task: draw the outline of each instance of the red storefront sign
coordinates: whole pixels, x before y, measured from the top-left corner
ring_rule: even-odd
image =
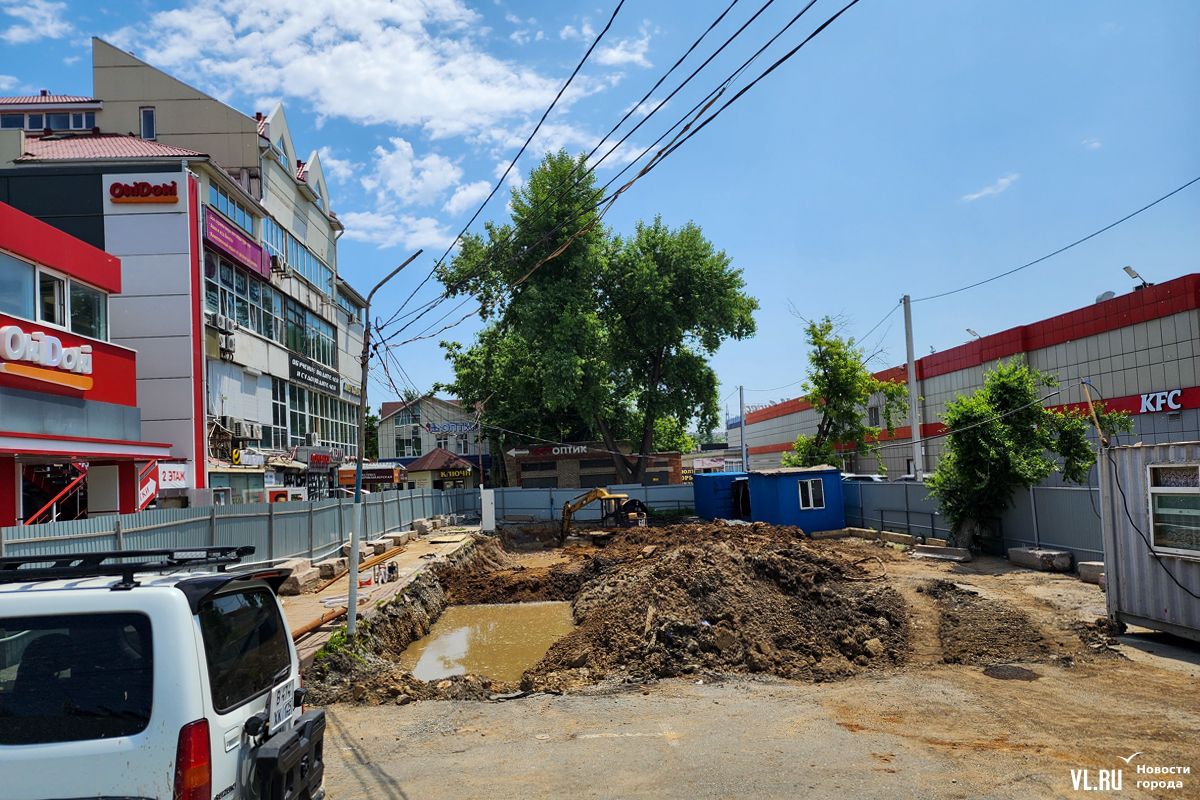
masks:
[[[110,201],[114,203],[178,203],[177,181],[172,181],[168,183],[154,184],[145,181],[130,183],[114,182],[110,184],[109,189]]]
[[[20,319],[0,314],[0,385],[35,392],[81,398],[127,406],[136,406],[136,353],[132,350]]]
[[[205,240],[235,261],[259,275],[269,281],[271,276],[269,255],[264,248],[255,243],[210,209],[206,209],[204,217],[204,234]]]

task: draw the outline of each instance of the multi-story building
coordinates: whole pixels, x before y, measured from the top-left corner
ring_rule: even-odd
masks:
[[[339,460],[356,454],[363,299],[338,276],[337,239],[344,229],[334,212],[317,152],[299,160],[282,105],[250,117],[98,39],[93,40],[94,98],[42,96],[0,99],[0,199],[123,260],[126,281],[121,295],[111,300],[111,341],[138,351],[138,395],[146,437],[171,444],[173,453],[187,461],[187,487],[174,502],[206,503],[214,490],[218,502],[258,501],[272,485],[302,486],[315,496],[326,492]]]
[[[480,455],[479,426],[475,415],[465,409],[455,400],[447,400],[429,395],[409,401],[389,401],[382,404],[380,412],[379,434],[380,460],[398,463],[406,467],[437,448],[441,448],[478,464]],[[485,436],[482,442],[483,467],[486,471],[491,465],[490,448]]]
[[[1200,274],[1189,274],[1158,285],[1143,285],[1122,296],[1101,295],[1095,304],[1029,324],[1021,325],[916,360],[918,408],[923,449],[921,463],[913,465],[910,425],[900,426],[884,445],[879,458],[846,457],[845,469],[866,474],[884,467],[890,476],[934,471],[943,448],[945,427],[941,420],[948,404],[958,395],[968,395],[982,387],[985,372],[999,361],[1022,356],[1030,366],[1059,380],[1058,390],[1047,390],[1046,407],[1082,407],[1086,400],[1081,380],[1089,379],[1093,401],[1103,399],[1110,409],[1130,412],[1134,426],[1133,440],[1148,444],[1200,440]],[[813,435],[819,422],[819,411],[801,397],[746,413],[745,425],[728,427],[729,446],[737,449],[745,432],[751,470],[778,467],[799,434]],[[875,397],[863,411],[869,425],[880,426],[881,398]],[[905,364],[876,374],[879,380],[903,382],[908,377]]]

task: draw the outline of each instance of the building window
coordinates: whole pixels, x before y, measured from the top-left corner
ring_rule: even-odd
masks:
[[[867,408],[868,424],[870,427],[880,428],[880,408],[877,406],[871,406]]]
[[[284,335],[282,296],[255,275],[237,268],[214,253],[205,251],[205,303],[208,311],[234,318],[240,326],[278,343],[285,344]]]
[[[5,114],[0,116],[0,129],[23,129],[25,125],[25,114]]]
[[[1200,554],[1200,467],[1191,466],[1149,466],[1149,499],[1153,546],[1155,550],[1193,556]]]
[[[0,251],[0,313],[30,320],[34,319],[35,303],[35,266]]]
[[[323,262],[297,238],[289,233],[271,218],[263,218],[263,239],[269,250],[291,266],[293,271],[331,298],[337,295],[333,286],[333,270]],[[304,229],[299,231],[302,238],[306,238],[307,225],[303,225]],[[295,218],[298,228],[302,222],[297,214]]]
[[[800,505],[801,509],[821,509],[825,508],[823,493],[823,488],[822,479],[799,480],[799,489]]]
[[[557,471],[557,462],[551,461],[549,462],[527,462],[519,464],[521,473],[547,471]]]
[[[291,384],[288,388],[289,398],[289,425],[291,445],[304,445],[307,432],[307,391]]]
[[[39,277],[39,290],[38,294],[39,320],[45,323],[61,327],[66,327],[66,297],[64,280],[48,273],[40,272]]]
[[[141,139],[154,140],[156,137],[156,119],[154,107],[144,107],[140,109],[141,129]]]
[[[253,228],[254,218],[250,211],[230,194],[214,183],[209,184],[209,205],[219,211],[253,237]]]
[[[395,438],[397,457],[418,457],[422,455],[421,427],[415,426],[405,426],[404,429],[397,428],[398,432]]]
[[[450,451],[451,451],[451,436],[448,434],[439,434],[436,438],[436,447]]]
[[[70,115],[70,127],[74,130],[89,130],[95,127],[95,112],[75,112]]]
[[[107,341],[107,294],[73,280],[70,283],[70,311],[71,329],[74,333],[96,339]]]
[[[70,113],[47,113],[45,116],[45,123],[44,127],[54,130],[66,130],[70,128]]]
[[[263,425],[263,436],[260,444],[262,448],[280,450],[288,448],[288,387],[286,382],[277,378],[272,378],[272,412],[271,425]]]
[[[44,130],[43,115],[41,114],[28,114],[28,123],[26,127],[27,130]]]

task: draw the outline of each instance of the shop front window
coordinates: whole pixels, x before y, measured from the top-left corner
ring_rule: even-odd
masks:
[[[75,281],[70,281],[70,305],[71,331],[77,334],[107,341],[107,296],[102,292]]]
[[[58,326],[65,327],[66,323],[66,300],[65,285],[62,279],[47,273],[43,272],[39,275],[39,321]]]
[[[0,252],[0,313],[32,320],[34,316],[35,280],[35,267],[29,263]]]

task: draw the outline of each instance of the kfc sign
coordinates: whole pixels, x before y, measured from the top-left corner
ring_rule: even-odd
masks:
[[[1158,412],[1165,410],[1178,410],[1183,407],[1180,398],[1182,390],[1174,390],[1140,395],[1141,405],[1138,413]]]
[[[177,182],[173,181],[168,183],[156,184],[144,181],[131,183],[114,182],[110,184],[109,189],[110,201],[114,203],[178,203]]]

